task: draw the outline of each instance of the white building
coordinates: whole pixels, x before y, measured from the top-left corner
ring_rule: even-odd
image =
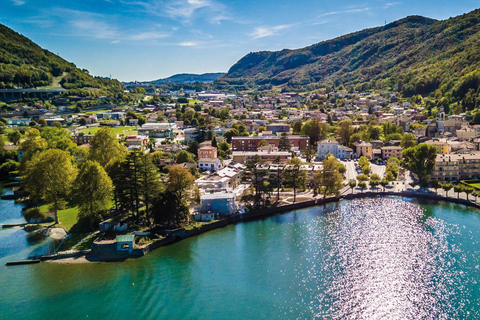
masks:
[[[198,160],[198,169],[202,171],[210,171],[214,172],[217,171],[223,167],[219,158],[203,158]]]
[[[340,146],[338,142],[334,140],[327,139],[318,142],[317,147],[318,158],[319,160],[323,160],[326,156],[329,152],[330,153],[338,159],[352,158],[353,150],[347,147],[341,145]]]

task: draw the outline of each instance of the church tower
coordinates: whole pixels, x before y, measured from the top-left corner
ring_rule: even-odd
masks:
[[[439,115],[437,117],[437,132],[442,133],[446,132],[445,131],[445,115],[444,108],[445,107],[441,106]]]

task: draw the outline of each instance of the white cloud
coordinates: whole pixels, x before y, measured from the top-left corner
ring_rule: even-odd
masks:
[[[184,42],[178,43],[179,46],[188,47],[194,47],[199,45],[199,43],[194,41],[189,41],[191,42]]]
[[[128,36],[128,40],[144,40],[161,39],[166,38],[171,34],[153,31],[149,31],[147,32],[143,32],[136,34]]]
[[[11,1],[15,4],[13,5],[21,6],[19,5],[24,5],[26,2],[22,0],[13,0]]]
[[[289,24],[291,25],[281,25],[270,27],[257,27],[253,32],[249,34],[253,39],[257,39],[269,36],[275,35],[279,32],[277,31],[283,30],[289,28],[293,26],[293,24]]]
[[[392,6],[398,5],[402,3],[400,2],[388,2],[390,3],[386,3],[383,7],[383,9],[387,9],[391,7]]]
[[[189,23],[198,16],[204,15],[209,22],[213,24],[220,24],[222,21],[230,19],[226,14],[226,9],[224,5],[213,0],[167,0],[133,1],[121,0],[121,3],[129,5],[142,7],[146,13],[158,16],[165,17],[185,23]]]
[[[353,9],[341,11],[334,11],[321,14],[317,17],[322,17],[334,15],[340,14],[351,13],[356,13],[368,11],[371,9],[367,7],[363,8]]]

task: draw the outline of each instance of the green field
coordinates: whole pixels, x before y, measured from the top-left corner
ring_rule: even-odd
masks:
[[[128,126],[124,126],[122,127],[112,127],[111,129],[116,133],[120,135],[135,135],[138,133],[136,127]],[[99,129],[100,131],[101,126],[97,127],[93,127],[80,130],[78,131],[80,132],[90,134],[95,134]]]
[[[465,180],[460,182],[463,183],[463,184],[471,186],[479,190],[480,190],[480,180]]]

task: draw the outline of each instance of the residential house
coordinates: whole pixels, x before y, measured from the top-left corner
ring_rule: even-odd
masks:
[[[356,157],[359,157],[364,156],[368,159],[372,159],[373,157],[373,148],[372,144],[364,141],[360,141],[353,143],[353,145],[355,147],[355,151]]]
[[[456,181],[474,179],[479,179],[480,175],[480,153],[478,151],[465,154],[437,154],[434,171],[431,176],[431,181]]]

